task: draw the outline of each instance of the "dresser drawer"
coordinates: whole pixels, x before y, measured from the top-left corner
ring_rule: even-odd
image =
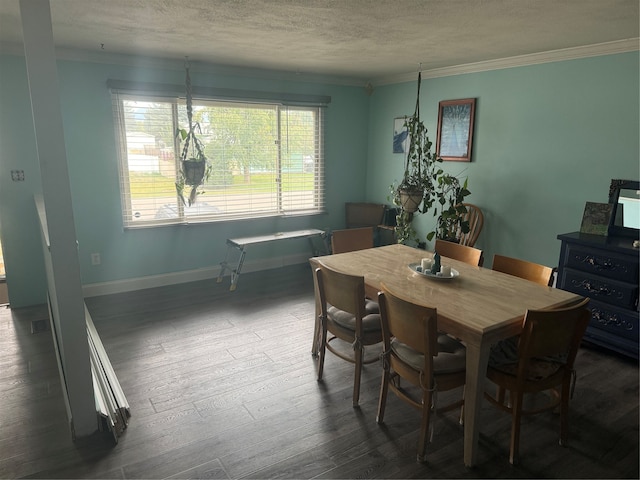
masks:
[[[568,244],[565,261],[565,265],[570,268],[621,281],[637,284],[638,280],[639,270],[638,257],[627,256],[579,245]]]
[[[605,330],[591,327],[588,327],[583,338],[584,341],[593,344],[601,346],[637,360],[639,357],[639,345],[637,340],[633,340],[613,334]]]
[[[639,313],[618,308],[614,306],[593,300],[592,299],[588,306],[591,311],[591,319],[589,325],[590,328],[595,328],[613,333],[621,337],[627,338],[639,342]]]
[[[624,308],[637,309],[638,293],[638,284],[626,283],[603,277],[588,274],[586,272],[565,268],[560,283],[559,288],[573,292],[606,303]]]

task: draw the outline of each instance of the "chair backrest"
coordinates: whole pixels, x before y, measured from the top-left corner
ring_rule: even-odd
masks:
[[[520,360],[518,368],[518,375],[522,378],[527,378],[528,362],[533,357],[539,358],[559,355],[566,356],[565,364],[568,369],[572,369],[578,349],[591,316],[590,311],[586,308],[589,302],[589,298],[585,298],[582,302],[570,307],[550,310],[529,310],[526,314],[518,348],[518,355]]]
[[[356,322],[361,321],[365,314],[365,290],[364,277],[346,274],[330,268],[319,261],[320,267],[315,269],[316,281],[322,314],[326,315],[327,304],[352,314],[356,316]]]
[[[469,232],[465,234],[460,232],[459,236],[461,245],[465,245],[470,247],[474,246],[483,227],[484,221],[484,216],[481,209],[475,205],[468,203],[463,203],[467,210],[467,212],[464,216],[463,220],[469,222]]]
[[[536,263],[510,257],[495,254],[493,260],[492,268],[493,270],[519,277],[548,287],[552,278],[553,268]]]
[[[445,241],[440,239],[436,239],[435,246],[435,250],[439,255],[464,262],[474,266],[481,266],[482,258],[482,250],[452,242]]]
[[[383,204],[356,202],[347,202],[345,205],[345,220],[346,228],[354,228],[370,226],[371,227],[375,227],[383,223],[386,206]]]
[[[374,232],[373,227],[364,227],[360,228],[354,228],[339,230],[333,230],[331,238],[332,253],[342,253],[370,248],[374,248]]]
[[[378,302],[380,310],[384,347],[384,351],[390,351],[390,342],[393,337],[425,356],[425,363],[423,371],[426,378],[430,378],[433,372],[433,356],[437,355],[438,350],[437,313],[436,309],[415,304],[405,300],[390,291],[383,285],[382,290],[378,295]]]

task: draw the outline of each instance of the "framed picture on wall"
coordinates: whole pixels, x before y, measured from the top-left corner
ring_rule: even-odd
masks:
[[[393,134],[393,153],[399,153],[403,154],[406,153],[408,146],[408,131],[405,125],[406,117],[397,117],[394,119]]]
[[[466,99],[439,101],[437,135],[436,154],[444,160],[449,161],[457,161],[470,162],[471,158],[474,123],[475,108],[476,98],[466,98]]]

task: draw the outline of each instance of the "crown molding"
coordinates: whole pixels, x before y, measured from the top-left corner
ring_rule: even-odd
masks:
[[[622,40],[584,46],[561,49],[500,59],[464,64],[456,66],[422,70],[422,78],[436,78],[510,68],[577,59],[598,56],[631,52],[640,50],[640,38],[631,38]],[[376,86],[415,81],[416,71],[409,73],[391,76],[380,77],[371,82]]]
[[[455,66],[422,70],[422,78],[435,78],[474,73],[599,56],[631,52],[640,50],[640,38],[636,37],[622,40],[516,56],[493,60],[463,64]],[[190,61],[191,71],[214,73],[227,76],[239,76],[282,81],[291,81],[364,87],[368,91],[377,86],[409,82],[415,80],[416,71],[380,77],[370,80],[364,78],[251,68],[236,66],[210,64],[202,62]],[[144,56],[138,56],[70,49],[56,49],[56,57],[63,60],[120,65],[135,67],[164,69],[180,71],[184,69],[184,59],[172,59]],[[3,44],[0,49],[0,53],[23,56],[25,51],[21,44]]]

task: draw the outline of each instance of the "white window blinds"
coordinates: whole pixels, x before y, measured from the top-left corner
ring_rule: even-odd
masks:
[[[196,202],[190,206],[183,204],[177,194],[176,185],[181,145],[176,133],[180,128],[188,128],[185,101],[176,96],[164,95],[156,96],[138,92],[128,93],[112,88],[112,94],[120,161],[120,186],[124,227],[152,226],[163,224],[196,222],[281,215],[314,214],[324,210],[324,191],[323,106],[215,99],[193,99],[193,119],[199,126],[198,132],[212,173],[199,190]]]

